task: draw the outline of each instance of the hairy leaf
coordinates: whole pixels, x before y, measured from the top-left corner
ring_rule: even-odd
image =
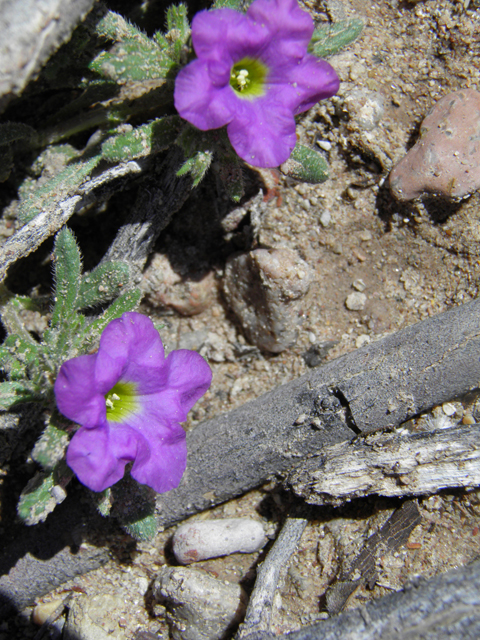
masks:
[[[314,150],[308,147],[297,144],[288,160],[281,166],[281,170],[284,174],[301,181],[313,184],[321,183],[327,180],[329,176],[329,167],[327,162],[324,157]]]
[[[318,57],[323,58],[330,56],[336,53],[356,39],[360,34],[364,26],[363,20],[356,18],[333,23],[321,25],[315,29],[307,51]]]

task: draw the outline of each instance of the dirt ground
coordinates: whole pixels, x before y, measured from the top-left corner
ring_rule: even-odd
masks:
[[[465,87],[480,91],[480,11],[464,1],[434,0],[403,2],[388,0],[338,2],[305,2],[316,21],[356,15],[366,20],[360,39],[330,59],[342,81],[339,94],[300,117],[298,132],[303,143],[323,149],[331,168],[331,178],[322,185],[298,184],[273,172],[261,172],[266,186],[253,216],[248,202],[243,205],[246,218],[225,228],[217,225],[216,238],[208,238],[212,215],[224,215],[206,202],[213,183],[202,184],[160,239],[158,250],[163,252],[168,244],[197,256],[215,272],[216,296],[204,312],[189,318],[144,307],[144,311],[163,320],[162,337],[169,351],[197,331],[208,331],[218,336],[207,352],[214,373],[212,387],[191,412],[187,428],[231,409],[309,370],[303,356],[312,345],[332,343],[325,358],[330,360],[406,326],[478,297],[480,282],[480,244],[479,193],[455,205],[431,200],[413,204],[398,204],[390,194],[386,180],[390,169],[415,142],[420,123],[435,102],[448,93]],[[222,270],[227,251],[248,249],[256,245],[293,248],[315,271],[315,280],[306,299],[296,344],[277,356],[247,348],[242,331],[229,312],[221,295]],[[274,633],[290,631],[325,617],[322,598],[328,585],[348,566],[368,537],[384,523],[399,502],[373,498],[334,509],[317,509],[316,518],[308,525],[278,594],[273,624]],[[422,523],[415,528],[407,545],[379,559],[379,580],[374,589],[360,588],[346,606],[353,607],[396,590],[417,574],[428,577],[464,564],[480,554],[480,492],[456,493],[419,499]],[[80,577],[42,600],[56,599],[75,586],[75,596],[111,593],[125,600],[125,608],[111,613],[128,639],[141,629],[169,637],[161,611],[151,609],[143,595],[161,565],[172,562],[167,542],[174,530],[160,533],[152,543],[138,543],[124,563],[113,561],[100,569]],[[273,483],[194,518],[249,516],[262,520],[273,539],[288,497]],[[258,553],[232,556],[198,563],[198,567],[217,577],[252,587]],[[382,94],[385,112],[373,132],[361,129],[352,107],[345,107],[345,96],[362,88]],[[0,640],[18,637],[32,638],[38,629],[21,617],[0,625]],[[480,404],[455,402],[454,423],[469,415],[480,422]],[[347,310],[346,296],[360,288],[367,298],[363,310]],[[223,232],[222,249],[211,261],[207,251]],[[186,232],[194,216],[204,235]],[[442,420],[446,413],[439,407],[434,412],[435,419]]]

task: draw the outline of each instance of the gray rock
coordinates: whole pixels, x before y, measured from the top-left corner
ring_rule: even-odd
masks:
[[[389,181],[391,190],[398,199],[404,201],[414,199],[427,194],[436,195],[451,199],[459,199],[467,196],[480,188],[480,93],[469,88],[448,94],[438,101],[422,123],[420,132],[421,136],[417,142],[391,171]]]
[[[303,300],[313,279],[313,270],[294,251],[284,248],[277,249],[257,249],[248,253],[232,256],[227,263],[223,284],[225,297],[229,306],[238,318],[249,341],[261,349],[275,353],[281,352],[294,344],[297,338],[297,327],[300,319]]]
[[[122,597],[108,594],[90,597],[84,596],[77,597],[71,606],[64,632],[65,640],[110,640],[126,640],[125,632],[117,623],[125,607]]]
[[[356,126],[361,130],[366,131],[370,131],[377,127],[383,116],[384,112],[384,97],[380,93],[366,89],[355,89],[346,94],[342,107]]]
[[[348,310],[357,311],[364,309],[367,300],[367,296],[363,293],[357,291],[348,295],[345,301],[345,304]]]
[[[184,524],[178,528],[173,537],[173,552],[178,562],[184,564],[238,552],[245,553],[250,553],[261,549],[266,543],[265,533],[262,524],[258,521],[248,518],[225,518],[212,520],[200,521]]]
[[[171,628],[171,633],[174,640],[220,640],[231,626],[240,621],[244,614],[246,608],[247,596],[240,585],[221,581],[214,578],[202,572],[188,568],[170,567],[163,567],[153,586],[153,596],[157,601],[166,606],[167,612],[167,620]]]

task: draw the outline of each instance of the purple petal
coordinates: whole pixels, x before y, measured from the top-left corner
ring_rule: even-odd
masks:
[[[131,471],[132,477],[142,484],[146,484],[159,493],[166,492],[178,486],[186,467],[187,451],[185,433],[179,425],[173,425],[168,429],[158,429],[154,439],[139,438],[136,459]]]
[[[180,71],[175,81],[174,100],[175,106],[180,116],[201,130],[217,129],[229,123],[232,116],[231,104],[232,90],[228,83],[224,88],[218,88],[214,86],[210,78],[208,62],[199,59],[193,61]]]
[[[106,420],[106,408],[104,396],[95,379],[95,370],[97,354],[77,357],[66,362],[60,368],[54,387],[56,401],[60,412],[68,418],[88,428],[104,424]]]
[[[207,60],[213,60],[224,61],[230,69],[234,63],[249,55],[256,55],[271,39],[270,32],[267,25],[258,25],[241,13],[227,8],[210,11],[203,11],[195,15],[192,24],[192,40],[195,51],[198,57]]]
[[[256,0],[250,6],[246,15],[254,23],[267,25],[270,32],[271,46],[275,48],[279,58],[285,56],[297,58],[301,58],[305,53],[314,29],[313,20],[309,14],[299,8],[296,0]]]
[[[197,353],[189,350],[175,350],[167,357],[162,375],[162,388],[155,393],[141,396],[142,410],[145,415],[145,425],[142,432],[150,432],[148,424],[164,423],[169,424],[183,422],[186,418],[188,413],[200,397],[204,395],[211,383],[212,375],[211,369],[204,359]]]
[[[332,66],[324,60],[319,59],[311,55],[306,55],[291,73],[289,79],[292,84],[296,84],[295,90],[298,100],[294,113],[297,114],[305,111],[309,109],[319,101],[330,97],[337,93],[340,82],[338,77]]]
[[[288,159],[296,143],[295,122],[291,110],[274,101],[270,101],[268,97],[254,101],[237,101],[247,103],[244,105],[240,104],[234,118],[227,128],[228,137],[237,154],[248,163],[254,166],[266,168],[278,166]]]
[[[93,491],[100,492],[113,485],[123,477],[126,464],[134,460],[137,453],[138,443],[138,434],[128,427],[117,425],[113,427],[107,425],[93,429],[82,428],[76,432],[71,441],[67,450],[66,459],[68,465],[74,472],[82,483]]]

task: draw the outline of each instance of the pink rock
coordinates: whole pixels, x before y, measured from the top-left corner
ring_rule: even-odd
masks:
[[[172,309],[183,315],[188,316],[199,314],[210,306],[216,298],[216,283],[214,274],[211,270],[200,274],[180,274],[173,270],[167,255],[156,253],[144,274],[141,286],[145,294],[145,301],[155,308],[166,309]]]
[[[178,562],[185,564],[238,552],[245,553],[251,553],[262,548],[266,542],[264,530],[261,522],[248,518],[226,518],[188,523],[179,527],[173,536],[173,552]]]
[[[437,195],[454,199],[460,199],[473,193],[480,188],[480,93],[469,88],[448,94],[439,100],[424,120],[420,131],[421,137],[400,162],[393,168],[389,179],[391,190],[399,200],[411,200],[426,194]]]

